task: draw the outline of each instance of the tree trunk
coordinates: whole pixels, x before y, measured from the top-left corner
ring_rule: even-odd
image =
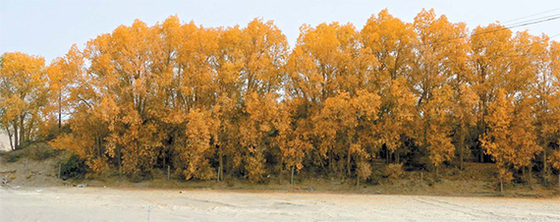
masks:
[[[16,122],[15,120],[13,124],[14,130],[14,145],[15,149],[19,148],[19,140],[18,127]]]
[[[356,186],[358,189],[360,181],[359,173],[357,176],[357,182]]]
[[[33,118],[32,119],[30,123],[28,128],[27,126],[27,132],[25,134],[26,137],[25,137],[24,141],[30,141],[31,139],[30,137],[32,134],[33,125],[31,125],[35,122]]]
[[[543,171],[544,185],[547,186],[548,168],[547,159],[547,155],[546,148],[544,148],[543,151]]]
[[[285,170],[286,169],[284,165],[284,161],[283,158],[280,158],[278,162],[279,167],[279,171],[281,172]]]
[[[458,143],[459,149],[459,156],[460,164],[459,169],[462,170],[463,170],[463,164],[465,144],[465,140],[464,125],[462,121],[460,128],[461,127],[460,131],[459,144]]]
[[[20,118],[20,125],[19,130],[20,128],[20,133],[19,140],[20,138],[19,144],[20,146],[24,144],[25,140],[24,141],[25,137],[25,133],[24,120],[25,116],[23,115],[21,115]]]
[[[62,133],[61,132],[61,99],[62,101],[61,96],[61,91],[59,92],[58,103],[58,134]]]
[[[292,164],[291,175],[291,184],[293,190],[294,187],[294,167]]]
[[[460,146],[460,170],[464,170],[464,147],[462,146]]]
[[[438,172],[439,166],[435,166],[435,181],[438,182],[439,180]]]
[[[334,163],[333,160],[333,155],[331,150],[329,153],[329,169],[332,174],[334,171],[334,165],[333,167]]]
[[[103,156],[102,145],[102,140],[100,135],[98,134],[100,133],[96,133],[96,137],[95,135],[96,140],[98,153],[98,157],[102,158],[101,157]]]
[[[222,181],[223,179],[223,169],[224,171],[223,162],[223,155],[222,146],[218,145],[218,149],[219,163],[219,176]]]
[[[121,152],[120,148],[118,147],[116,147],[117,151],[118,168],[119,172],[119,178],[121,179],[123,178],[122,169]]]
[[[503,188],[503,180],[500,175],[500,187],[501,195],[503,196],[504,193]]]
[[[10,146],[12,151],[16,149],[15,148],[13,142],[13,135],[9,128],[9,126],[6,126],[5,128],[9,138]]]
[[[163,164],[163,168],[166,168],[167,167],[166,162],[166,154],[165,149],[166,148],[162,149],[162,154],[163,158],[162,162]]]
[[[531,189],[533,189],[532,178],[532,164],[530,164],[528,168],[528,182]]]
[[[390,157],[390,152],[387,146],[386,151],[386,162],[387,164],[390,162],[390,158],[389,155]]]
[[[348,150],[347,161],[347,167],[346,165],[347,171],[347,176],[350,177],[351,173],[351,158],[350,149]]]

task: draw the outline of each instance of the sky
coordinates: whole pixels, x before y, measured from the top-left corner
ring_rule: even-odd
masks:
[[[131,25],[136,18],[152,25],[164,20],[171,15],[178,15],[182,22],[193,21],[206,27],[231,26],[238,25],[243,26],[256,17],[273,21],[287,37],[290,45],[294,45],[299,34],[299,27],[303,24],[317,25],[324,22],[329,23],[335,21],[354,24],[356,28],[361,29],[369,17],[386,8],[395,16],[407,22],[412,22],[414,18],[423,8],[434,9],[437,15],[446,15],[451,22],[465,22],[470,29],[497,21],[506,22],[517,18],[516,22],[547,16],[560,15],[560,0],[533,0],[529,1],[515,0],[506,1],[482,0],[380,0],[360,1],[356,0],[336,1],[330,0],[244,1],[219,1],[215,0],[201,1],[187,0],[181,1],[163,0],[159,1],[129,0],[69,0],[61,1],[51,0],[47,1],[31,0],[0,0],[0,54],[16,51],[43,56],[48,64],[53,59],[66,53],[74,43],[82,50],[87,41],[101,34],[110,32],[120,25]],[[513,29],[517,31],[528,29],[530,33],[537,35],[544,33],[550,36],[560,34],[560,19]],[[553,39],[560,42],[560,35]]]

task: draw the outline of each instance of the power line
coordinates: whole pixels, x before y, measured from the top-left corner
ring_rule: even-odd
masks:
[[[533,19],[516,23],[515,24],[515,25],[506,26],[499,28],[475,33],[470,35],[466,34],[457,37],[441,40],[430,42],[421,43],[404,47],[407,48],[417,48],[415,47],[431,44],[445,42],[463,38],[470,37],[478,35],[486,34],[500,31],[510,29],[526,26],[532,25],[540,23],[547,22],[555,20],[560,19],[560,14],[556,14],[556,15],[539,18],[538,20]]]
[[[550,36],[549,39],[552,39],[556,37],[560,36],[560,33],[557,33],[557,34]]]
[[[516,21],[527,18],[533,17],[537,15],[540,15],[545,14],[551,12],[560,10],[560,8],[554,8],[556,9],[552,9],[547,11],[541,12],[526,16],[514,19],[508,20],[503,22],[503,24],[507,24],[511,22]]]
[[[536,21],[542,20],[550,18],[553,18],[557,16],[560,16],[560,14],[556,13],[558,14],[554,14],[541,17],[530,19],[522,21],[511,23],[500,23],[503,24],[505,26],[513,26],[524,23]]]
[[[546,22],[555,20],[560,19],[560,14],[557,14],[553,16],[555,17],[549,17],[543,18],[540,20],[530,22],[526,22],[518,25],[513,25],[508,27],[509,29],[514,28],[530,25]]]

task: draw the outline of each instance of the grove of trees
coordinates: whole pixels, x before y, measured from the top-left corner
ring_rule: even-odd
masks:
[[[46,64],[42,57],[7,51],[0,58],[0,125],[13,141],[12,148],[17,149],[43,135],[50,135],[49,142],[54,148],[67,150],[85,160],[89,173],[102,174],[114,169],[129,178],[150,175],[154,170],[171,168],[174,173],[187,180],[207,180],[226,175],[261,182],[268,175],[291,170],[341,174],[364,181],[372,174],[372,161],[381,160],[434,171],[452,165],[463,169],[465,161],[494,162],[502,181],[512,180],[515,172],[543,172],[545,179],[560,169],[560,44],[545,35],[535,36],[525,31],[514,33],[504,25],[496,23],[469,30],[464,23],[454,23],[430,10],[422,10],[411,23],[404,22],[384,10],[370,18],[361,30],[351,24],[325,23],[316,26],[302,25],[295,47],[290,47],[285,36],[272,21],[254,20],[245,26],[210,28],[192,23],[181,23],[176,15],[150,27],[138,19],[130,26],[120,26],[111,33],[103,34],[88,42],[82,51],[74,45],[67,54]]]

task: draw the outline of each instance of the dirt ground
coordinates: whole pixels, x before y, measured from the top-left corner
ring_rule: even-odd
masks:
[[[507,198],[485,197],[442,197],[426,196],[305,193],[270,191],[249,192],[233,191],[193,190],[184,191],[170,190],[107,188],[89,187],[85,188],[67,187],[52,187],[48,188],[21,188],[17,190],[0,189],[0,221],[180,221],[560,221],[560,198]]]

